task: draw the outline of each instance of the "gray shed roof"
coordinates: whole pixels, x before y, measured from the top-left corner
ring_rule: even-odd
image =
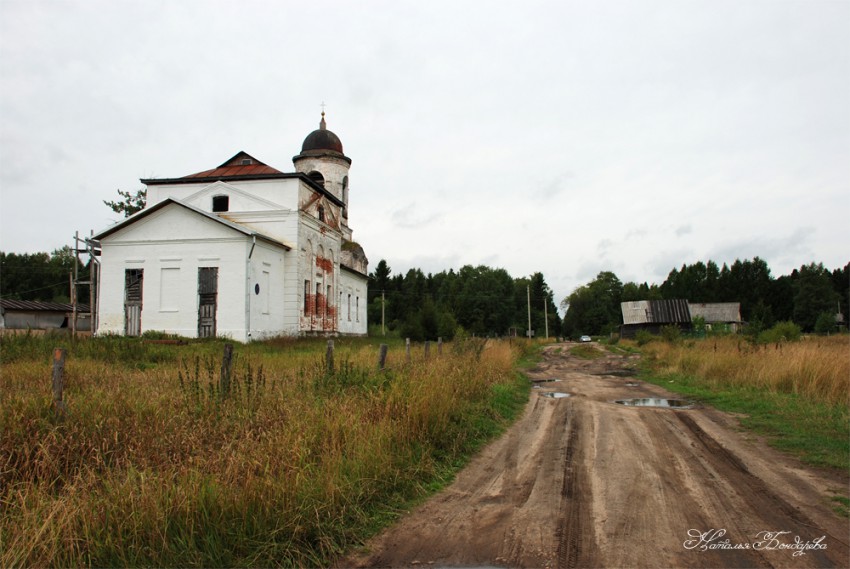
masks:
[[[15,300],[11,299],[0,300],[0,306],[4,311],[11,310],[16,311],[39,312],[73,312],[73,305],[69,303],[62,303],[38,301]],[[82,313],[89,312],[89,306],[86,304],[77,304],[77,311]]]
[[[703,317],[706,323],[741,323],[740,303],[735,302],[733,303],[689,303],[690,312],[692,317]]]
[[[621,309],[625,325],[636,324],[658,324],[691,323],[691,316],[687,301],[680,299],[670,300],[650,300],[625,302],[621,303]]]

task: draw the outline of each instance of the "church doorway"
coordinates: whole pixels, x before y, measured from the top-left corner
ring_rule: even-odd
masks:
[[[128,336],[141,336],[141,322],[143,279],[143,269],[125,269],[125,320],[124,333]]]
[[[218,267],[200,267],[198,271],[198,287],[199,301],[198,324],[198,338],[211,338],[216,336],[217,281]]]

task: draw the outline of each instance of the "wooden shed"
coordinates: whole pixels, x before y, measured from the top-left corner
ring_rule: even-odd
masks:
[[[620,333],[622,338],[633,338],[640,329],[655,334],[660,334],[662,328],[669,326],[676,326],[682,330],[690,330],[692,326],[688,301],[680,299],[670,300],[650,300],[623,302],[621,306],[623,321]]]
[[[691,318],[700,317],[704,319],[708,329],[712,329],[712,327],[725,326],[732,332],[737,332],[743,324],[740,309],[740,303],[734,302],[728,303],[689,303],[689,307]]]
[[[0,301],[0,329],[7,330],[70,330],[74,309],[72,305],[67,303],[15,300],[4,299]],[[77,304],[77,331],[90,331],[90,309],[88,305]]]

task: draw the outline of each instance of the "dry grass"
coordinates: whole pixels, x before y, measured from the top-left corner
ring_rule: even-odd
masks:
[[[656,369],[663,373],[678,373],[702,378],[716,385],[734,385],[798,395],[814,401],[837,405],[850,405],[850,344],[845,336],[807,338],[797,342],[761,345],[752,345],[736,337],[723,337],[677,343],[653,342],[643,348],[644,353],[656,362]]]
[[[502,420],[492,404],[494,395],[516,383],[513,369],[518,353],[517,345],[493,342],[464,348],[446,346],[443,355],[406,363],[403,347],[389,352],[390,371],[376,371],[377,347],[362,345],[336,351],[336,374],[325,373],[322,343],[307,351],[294,344],[239,347],[232,392],[224,399],[217,390],[218,364],[209,345],[182,347],[171,360],[152,365],[123,365],[120,358],[68,356],[65,399],[70,412],[62,421],[51,412],[49,355],[35,359],[22,355],[3,365],[0,390],[0,566],[107,566],[320,565],[362,536],[363,528],[444,472],[445,464],[456,461]]]

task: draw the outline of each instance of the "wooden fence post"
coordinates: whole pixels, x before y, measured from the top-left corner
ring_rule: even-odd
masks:
[[[438,337],[437,346],[437,350],[438,356],[442,355],[442,350],[443,342],[442,337]]]
[[[410,338],[406,338],[406,359],[409,363],[411,359],[411,355]]]
[[[384,370],[387,356],[388,346],[387,344],[380,344],[379,361],[379,370]]]
[[[53,353],[52,383],[53,399],[53,406],[55,411],[58,416],[64,416],[67,408],[63,400],[64,378],[64,368],[66,353],[66,349],[54,348]]]
[[[424,346],[424,354],[426,359],[428,359],[430,354],[430,341],[426,340]]]
[[[220,390],[220,396],[223,398],[227,396],[229,392],[232,368],[233,345],[228,343],[224,345],[223,359],[221,367]]]
[[[326,358],[326,371],[328,375],[332,375],[334,372],[334,342],[331,338],[327,343]]]

